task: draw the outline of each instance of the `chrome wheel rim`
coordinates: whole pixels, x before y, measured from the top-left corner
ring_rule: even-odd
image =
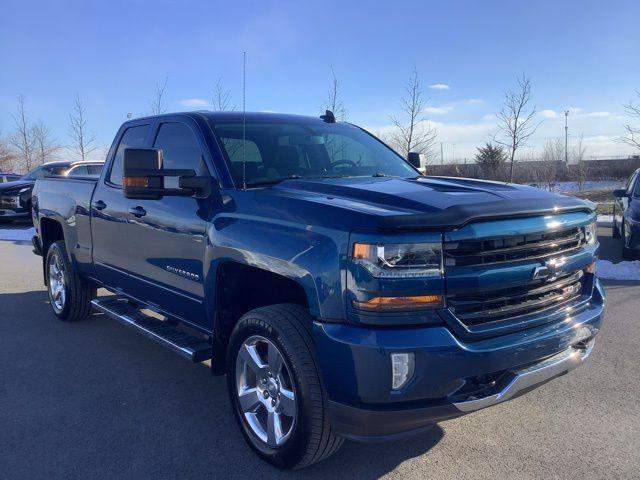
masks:
[[[56,312],[60,312],[64,309],[66,298],[66,289],[63,263],[59,255],[56,253],[51,256],[49,263],[49,293],[51,304]]]
[[[251,336],[241,345],[236,360],[236,382],[239,407],[242,414],[252,432],[262,441],[271,447],[279,447],[285,443],[294,429],[297,409],[295,392],[292,377],[281,353],[273,342],[262,336]]]

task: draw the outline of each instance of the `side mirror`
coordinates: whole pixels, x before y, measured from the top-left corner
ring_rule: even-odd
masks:
[[[156,200],[166,196],[194,196],[198,198],[205,198],[210,195],[213,182],[210,176],[196,176],[195,170],[181,169],[163,169],[163,157],[161,149],[145,148],[125,148],[123,159],[123,193],[126,198],[135,199],[147,199]]]
[[[617,198],[624,198],[629,196],[626,190],[624,189],[617,189],[613,191],[613,196]]]
[[[416,152],[409,152],[408,155],[407,159],[411,165],[418,169],[421,168],[421,162],[420,153]]]

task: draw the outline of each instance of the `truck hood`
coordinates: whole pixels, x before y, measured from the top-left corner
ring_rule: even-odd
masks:
[[[376,215],[378,227],[385,229],[442,229],[458,227],[472,221],[531,216],[577,211],[592,212],[596,208],[593,203],[575,198],[555,194],[528,186],[461,178],[437,177],[420,177],[409,179],[384,177],[380,178],[349,178],[309,180],[305,179],[284,181],[273,189],[284,195],[289,195],[315,202],[319,202]]]
[[[17,180],[10,182],[0,184],[0,195],[16,195],[19,191],[25,187],[33,187],[35,181],[29,181]]]

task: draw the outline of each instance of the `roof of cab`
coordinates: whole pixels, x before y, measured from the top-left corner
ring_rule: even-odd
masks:
[[[182,115],[194,118],[197,117],[214,122],[227,123],[242,122],[243,118],[248,122],[297,123],[324,123],[324,121],[319,117],[271,112],[252,112],[232,111],[189,111],[187,112],[176,112],[133,119],[130,121],[137,121],[145,119],[151,119],[175,116],[176,115]]]

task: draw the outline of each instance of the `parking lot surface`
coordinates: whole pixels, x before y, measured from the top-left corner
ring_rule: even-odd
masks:
[[[588,364],[520,398],[468,416],[438,424],[429,432],[392,443],[367,445],[348,442],[333,458],[300,472],[281,472],[260,461],[246,446],[231,414],[224,377],[212,377],[205,365],[193,365],[129,329],[97,314],[82,322],[71,324],[58,321],[51,313],[43,283],[40,262],[26,242],[0,240],[0,479],[229,478],[450,478],[639,478],[640,452],[640,312],[640,284],[631,282],[607,282],[608,309],[605,323]],[[619,249],[611,239],[601,235],[603,257],[614,260]]]

